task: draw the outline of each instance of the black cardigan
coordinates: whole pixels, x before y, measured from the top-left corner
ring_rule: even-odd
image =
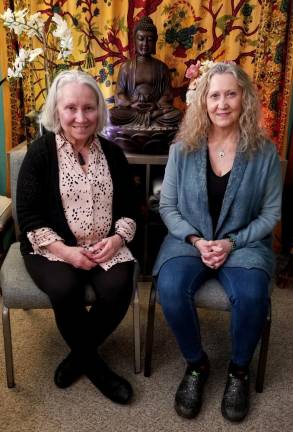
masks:
[[[58,162],[55,135],[52,133],[48,133],[30,144],[19,173],[17,187],[17,211],[18,221],[21,233],[20,237],[22,254],[27,254],[32,251],[32,247],[27,237],[27,232],[43,227],[50,227],[63,239],[66,245],[72,246],[76,245],[76,240],[67,223],[63,209],[59,186],[59,177]],[[100,136],[101,145],[107,160],[113,184],[112,225],[108,235],[114,234],[115,222],[122,217],[128,217],[136,220],[137,211],[136,194],[133,178],[126,158],[121,149]]]

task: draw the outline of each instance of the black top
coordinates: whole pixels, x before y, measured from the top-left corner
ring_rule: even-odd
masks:
[[[23,255],[32,252],[32,247],[27,237],[27,232],[44,227],[52,228],[56,233],[62,237],[66,245],[72,246],[76,245],[76,240],[67,223],[63,209],[59,188],[59,173],[57,151],[54,133],[46,133],[45,135],[30,144],[19,173],[17,188],[17,212],[21,235],[21,251]],[[122,217],[128,217],[136,220],[137,213],[136,194],[133,178],[127,160],[122,151],[118,146],[101,137],[100,141],[108,164],[113,184],[112,219],[112,226],[108,235],[114,234],[115,222]]]
[[[213,231],[215,231],[221,210],[224,197],[231,171],[227,172],[224,176],[217,176],[214,172],[211,165],[209,157],[207,157],[207,184],[209,207],[209,212],[210,212],[213,224]]]

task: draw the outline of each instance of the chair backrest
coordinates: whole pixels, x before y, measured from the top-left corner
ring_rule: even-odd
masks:
[[[19,171],[21,166],[27,150],[27,146],[23,144],[19,149],[17,148],[13,149],[10,153],[10,185],[11,189],[12,209],[12,215],[14,222],[15,226],[16,238],[19,234],[19,230],[17,218],[16,203],[16,198],[17,182]]]

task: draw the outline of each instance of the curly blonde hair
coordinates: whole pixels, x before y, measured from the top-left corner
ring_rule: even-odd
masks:
[[[247,74],[239,66],[233,63],[218,62],[213,66],[199,79],[192,102],[188,107],[177,134],[174,141],[178,141],[182,142],[182,147],[187,151],[192,151],[201,147],[207,138],[211,123],[207,110],[207,103],[206,101],[212,77],[217,74],[222,74],[229,73],[233,75],[239,85],[242,89],[242,111],[239,120],[240,140],[238,150],[248,154],[254,152],[262,147],[263,143],[263,139],[266,135],[260,124],[261,112],[259,99],[256,88]]]

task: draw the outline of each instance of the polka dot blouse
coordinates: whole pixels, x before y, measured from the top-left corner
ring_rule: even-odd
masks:
[[[97,138],[89,145],[89,154],[87,174],[82,168],[78,161],[70,143],[57,133],[56,141],[59,171],[59,187],[65,216],[68,224],[77,241],[77,245],[87,248],[106,237],[112,224],[112,211],[113,185],[106,158]],[[44,227],[27,233],[35,254],[41,255],[52,261],[64,261],[47,250],[46,246],[62,238],[50,228]],[[121,218],[115,222],[115,232],[119,233],[128,243],[134,236],[136,228],[135,221],[129,218]],[[109,261],[99,264],[103,269],[107,270],[117,263],[134,260],[133,256],[124,244]]]

